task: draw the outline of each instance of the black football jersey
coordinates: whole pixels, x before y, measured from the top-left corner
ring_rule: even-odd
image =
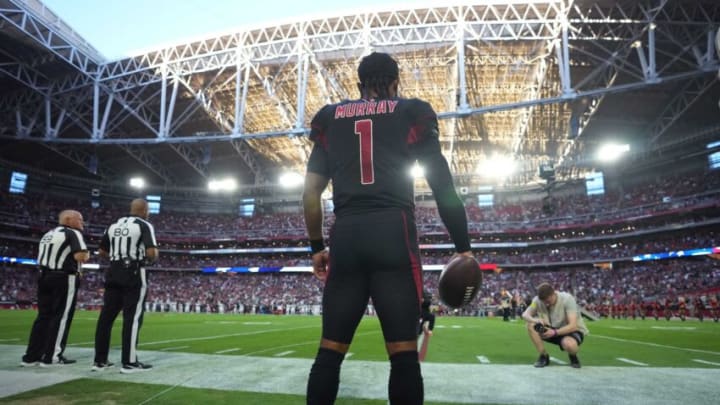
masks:
[[[336,215],[395,207],[406,209],[411,212],[414,208],[414,181],[409,171],[417,159],[422,164],[425,157],[442,156],[438,138],[438,124],[436,114],[428,102],[417,99],[394,98],[377,100],[347,100],[337,104],[327,105],[318,112],[312,121],[310,138],[315,144],[308,165],[308,171],[320,174],[331,179],[333,186],[333,199]]]

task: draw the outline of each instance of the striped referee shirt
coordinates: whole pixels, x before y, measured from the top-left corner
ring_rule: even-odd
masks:
[[[146,256],[146,249],[156,247],[157,245],[153,226],[147,221],[139,217],[133,216],[127,216],[119,219],[107,228],[101,240],[100,247],[107,252],[111,261],[122,261],[126,260],[135,261],[142,261]]]
[[[58,226],[45,234],[41,239],[39,245],[39,250],[37,262],[41,268],[53,271],[64,271],[70,274],[76,273],[79,269],[79,265],[73,255],[78,252],[87,251],[87,247],[84,241],[82,233],[75,229],[64,226]]]

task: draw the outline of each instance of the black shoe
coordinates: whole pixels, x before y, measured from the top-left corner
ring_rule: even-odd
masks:
[[[541,354],[536,362],[535,361],[534,367],[539,368],[541,368],[549,365],[549,354]]]
[[[61,355],[60,355],[57,362],[59,364],[73,364],[77,362],[77,360],[72,359],[68,359]]]
[[[59,359],[50,361],[51,362],[45,361],[41,362],[40,365],[42,367],[49,367],[67,365],[76,363],[77,361],[73,359],[68,359],[61,355],[62,356],[58,356],[58,358]]]
[[[113,367],[115,363],[107,362],[95,362],[92,368],[91,367],[91,371],[103,371]]]
[[[569,355],[570,362],[570,366],[574,368],[581,368],[581,365],[577,356],[578,355]]]
[[[121,373],[125,373],[126,374],[140,372],[147,371],[152,368],[152,365],[146,364],[144,364],[140,362],[137,362],[133,363],[123,364],[122,368],[120,370]]]

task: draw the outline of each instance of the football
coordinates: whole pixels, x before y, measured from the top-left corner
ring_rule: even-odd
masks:
[[[440,276],[438,289],[440,300],[447,306],[454,309],[463,307],[472,301],[479,291],[482,281],[482,273],[479,267],[477,260],[471,257],[459,255],[452,258],[445,267]]]

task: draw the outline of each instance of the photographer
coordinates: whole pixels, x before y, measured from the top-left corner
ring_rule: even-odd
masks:
[[[549,356],[544,346],[544,341],[556,344],[569,354],[570,364],[573,368],[580,368],[580,363],[577,354],[585,336],[589,333],[581,316],[579,308],[574,298],[570,293],[555,291],[553,287],[547,283],[541,283],[537,289],[537,295],[522,315],[523,319],[527,322],[527,328],[529,336],[540,356],[534,366],[543,367],[549,365]]]

